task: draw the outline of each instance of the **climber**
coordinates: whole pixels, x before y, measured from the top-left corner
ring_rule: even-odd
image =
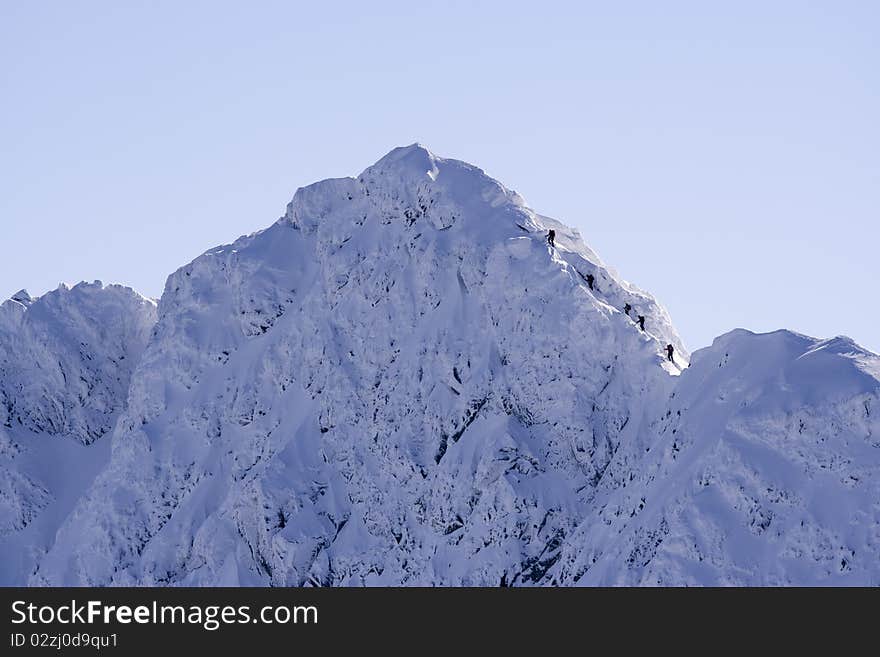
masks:
[[[547,237],[547,241],[550,246],[555,247],[555,230],[551,229],[550,229]]]
[[[632,309],[632,307],[630,303],[626,303],[624,308],[624,312],[628,317]]]
[[[595,279],[593,274],[588,274],[586,277],[587,282],[590,290],[594,290],[594,281]]]
[[[637,323],[642,331],[645,331],[645,317],[642,315],[638,315]]]
[[[667,354],[667,358],[670,362],[674,362],[674,358],[673,356],[674,352],[674,348],[672,344],[667,344],[666,348]]]

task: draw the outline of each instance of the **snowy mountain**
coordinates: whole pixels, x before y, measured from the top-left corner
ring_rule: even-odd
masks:
[[[665,311],[651,296],[619,278],[567,226],[530,210],[520,197],[467,163],[436,157],[419,144],[395,150],[357,177],[329,180],[298,190],[284,216],[268,229],[207,252],[169,277],[154,320],[136,305],[126,310],[146,343],[119,339],[140,356],[136,370],[114,370],[109,351],[98,359],[113,386],[95,395],[58,387],[55,405],[36,404],[28,437],[33,443],[62,427],[65,438],[104,452],[67,498],[67,517],[57,514],[57,535],[34,546],[28,567],[3,571],[5,583],[192,585],[440,585],[873,583],[878,577],[880,359],[844,339],[822,342],[787,332],[759,336],[736,330],[690,358]],[[22,328],[0,343],[0,359],[19,352]],[[54,337],[68,351],[78,348],[79,336],[68,331]],[[0,542],[0,553],[23,549],[30,539],[17,529],[15,546]],[[38,303],[26,299],[4,303],[27,316]],[[54,408],[70,409],[49,425],[44,418]],[[10,456],[9,476],[27,474]],[[29,494],[34,508],[42,504],[39,488]],[[666,344],[675,347],[675,363],[666,360]],[[556,247],[546,244],[547,230],[556,231]]]
[[[109,456],[109,433],[126,401],[131,375],[145,347],[156,318],[156,305],[128,288],[82,283],[70,289],[64,286],[35,300],[24,290],[0,306],[0,516],[0,584],[19,582],[32,570],[36,558],[51,545],[56,530]]]

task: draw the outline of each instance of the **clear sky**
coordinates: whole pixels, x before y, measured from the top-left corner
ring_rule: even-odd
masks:
[[[274,222],[297,187],[323,178],[354,175],[395,146],[420,141],[439,155],[469,160],[523,195],[533,208],[579,228],[587,242],[626,278],[654,294],[667,306],[688,347],[695,349],[736,326],[762,331],[785,327],[824,338],[844,333],[876,351],[880,349],[880,36],[880,3],[871,1],[603,2],[195,2],[0,2],[0,298],[25,287],[33,294],[83,279],[125,283],[150,296],[160,296],[166,275],[207,249]]]

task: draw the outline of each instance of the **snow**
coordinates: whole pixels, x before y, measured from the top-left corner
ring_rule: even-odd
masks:
[[[788,332],[758,335],[736,330],[690,357],[664,308],[601,261],[573,229],[531,210],[522,198],[468,163],[438,157],[416,144],[394,150],[356,177],[327,180],[298,190],[282,218],[266,229],[207,252],[169,276],[154,325],[145,301],[129,302],[130,327],[104,343],[128,346],[138,367],[117,372],[101,353],[103,379],[119,384],[103,393],[72,394],[47,373],[30,378],[35,386],[53,384],[55,416],[31,394],[30,465],[11,457],[6,476],[32,517],[0,549],[15,558],[0,574],[8,583],[106,585],[473,585],[871,583],[878,577],[878,358],[843,337],[823,342]],[[56,311],[51,329],[56,351],[76,350],[88,316],[119,329],[118,306],[108,301]],[[20,319],[52,304],[25,294],[1,307],[14,321],[0,355],[19,352]],[[31,473],[53,471],[62,458],[78,464],[76,480],[49,482]],[[67,443],[57,453],[45,439],[54,425]],[[666,361],[667,343],[675,346],[676,364]],[[545,242],[550,228],[556,231],[556,249]],[[644,333],[633,319],[645,315]]]
[[[0,506],[0,584],[23,584],[42,553],[50,546],[58,528],[109,458],[110,440],[104,439],[124,406],[131,374],[143,351],[156,318],[156,305],[128,288],[97,283],[61,287],[34,300],[24,289],[0,307]]]

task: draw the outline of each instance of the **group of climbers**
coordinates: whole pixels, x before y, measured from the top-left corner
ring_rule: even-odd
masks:
[[[645,319],[644,315],[636,315],[635,322],[644,333],[645,330]],[[630,312],[632,311],[632,307],[630,303],[626,303],[624,307],[623,312],[629,317],[631,317]]]
[[[674,363],[674,347],[671,343],[666,345],[666,350],[667,360]],[[640,314],[636,316],[635,322],[639,327],[641,331],[645,332],[645,316]],[[549,229],[547,237],[547,241],[550,246],[555,248],[555,230]],[[592,273],[586,275],[585,279],[591,291],[594,290],[595,277]],[[623,311],[628,317],[632,317],[630,314],[633,309],[631,303],[626,303],[624,307]]]

